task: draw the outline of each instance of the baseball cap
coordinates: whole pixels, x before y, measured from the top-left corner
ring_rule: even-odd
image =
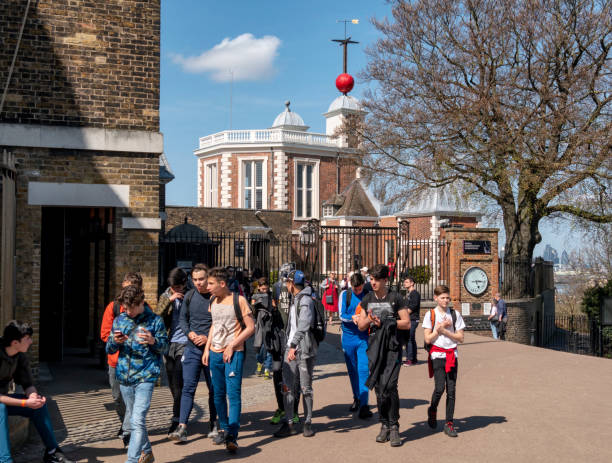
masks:
[[[299,270],[295,270],[291,272],[288,274],[287,279],[293,282],[294,284],[299,285],[304,285],[305,283],[305,276],[303,272]]]

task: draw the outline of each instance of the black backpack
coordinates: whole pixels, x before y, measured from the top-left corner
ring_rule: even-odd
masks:
[[[431,320],[432,328],[432,332],[435,325],[435,308],[429,311],[429,315]],[[451,310],[451,314],[453,325],[453,327],[456,333],[456,322],[457,318],[456,311],[453,309],[449,309]],[[431,349],[431,344],[429,344],[424,341],[424,348],[428,353]]]
[[[326,335],[327,325],[327,320],[325,316],[325,309],[323,304],[321,300],[314,296],[310,296],[314,302],[315,306],[315,322],[313,327],[311,327],[311,330],[315,339],[318,344],[323,341]],[[295,300],[298,317],[299,317],[300,304],[301,300],[304,295],[303,294]]]
[[[234,307],[235,315],[243,331],[246,327],[239,303],[239,294],[234,292],[233,293],[233,303]],[[189,291],[185,296],[185,301],[187,313],[189,313],[189,305],[195,293],[196,289],[194,288]],[[212,307],[212,304],[216,296],[211,296],[210,298],[209,307]]]

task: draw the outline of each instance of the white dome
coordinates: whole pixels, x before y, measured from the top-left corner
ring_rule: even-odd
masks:
[[[303,120],[300,115],[290,110],[290,102],[288,101],[285,103],[286,109],[276,117],[273,123],[272,128],[283,128],[293,130],[306,131],[309,127],[305,125]]]
[[[340,95],[332,102],[328,109],[328,113],[335,111],[342,110],[359,111],[359,112],[363,111],[361,104],[357,99],[349,95]]]

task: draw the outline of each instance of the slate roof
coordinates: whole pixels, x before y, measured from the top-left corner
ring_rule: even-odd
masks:
[[[379,212],[374,201],[374,199],[369,193],[362,183],[361,179],[355,179],[342,194],[344,201],[341,207],[334,216],[339,217],[379,217]]]

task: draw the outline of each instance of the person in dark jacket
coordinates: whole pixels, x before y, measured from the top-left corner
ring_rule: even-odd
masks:
[[[209,431],[207,435],[210,439],[218,436],[217,414],[214,399],[214,392],[209,367],[201,364],[201,359],[208,337],[212,319],[209,309],[210,303],[210,294],[208,290],[208,267],[204,264],[196,264],[192,270],[192,282],[196,286],[185,294],[179,321],[181,329],[187,336],[188,340],[183,355],[182,363],[183,383],[179,420],[179,425],[175,431],[169,435],[170,439],[176,442],[183,442],[187,440],[187,425],[193,406],[194,398],[198,383],[203,372],[209,394],[208,402],[209,408]]]
[[[414,278],[407,276],[404,281],[404,287],[407,291],[406,296],[406,304],[410,317],[410,328],[409,332],[404,332],[409,335],[406,338],[406,361],[402,364],[405,366],[417,365],[417,355],[416,332],[419,323],[420,315],[420,304],[421,298],[420,293],[416,290]]]
[[[139,287],[130,285],[122,289],[119,301],[126,310],[114,319],[112,331],[107,341],[106,352],[110,354],[120,351],[116,369],[116,377],[120,384],[121,393],[131,417],[130,427],[131,431],[127,463],[152,463],[154,459],[146,428],[146,416],[148,412],[155,384],[159,378],[163,361],[161,357],[168,352],[168,340],[167,331],[162,319],[152,311],[144,301],[144,291]]]
[[[181,328],[179,320],[188,281],[188,275],[180,268],[175,268],[170,271],[168,278],[169,286],[159,298],[155,313],[162,317],[167,328],[170,345],[168,353],[165,357],[166,370],[169,386],[173,399],[173,412],[170,427],[167,432],[169,437],[175,431],[179,424],[180,406],[183,384],[183,377],[182,360],[186,344],[188,340]]]
[[[46,404],[46,398],[39,395],[34,385],[28,359],[26,353],[32,343],[33,330],[29,325],[12,321],[4,328],[3,336],[0,340],[0,461],[12,463],[10,448],[8,422],[8,416],[21,416],[29,418],[37,430],[46,448],[43,457],[43,463],[76,463],[67,458],[57,444]],[[12,380],[24,389],[24,394],[9,394],[9,384]]]
[[[368,387],[375,387],[381,429],[375,441],[382,443],[389,441],[392,447],[401,446],[401,439],[399,433],[399,403],[398,382],[401,357],[401,341],[398,336],[398,330],[410,330],[410,319],[404,300],[397,292],[389,291],[387,286],[389,270],[386,265],[376,264],[370,272],[370,280],[373,291],[365,295],[356,310],[359,315],[358,326],[361,331],[370,330],[368,355],[370,371],[370,376],[367,381]]]

